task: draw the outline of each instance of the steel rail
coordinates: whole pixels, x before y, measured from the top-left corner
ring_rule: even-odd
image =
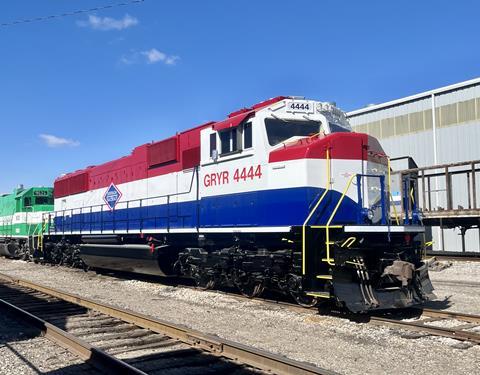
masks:
[[[115,373],[133,375],[146,375],[146,373],[108,354],[102,350],[67,332],[24,310],[0,298],[0,308],[9,312],[14,316],[24,321],[28,324],[41,331],[44,336],[72,353],[93,366],[108,373]]]
[[[430,256],[436,260],[443,261],[455,261],[476,262],[480,262],[480,253],[476,255],[462,255],[462,253],[460,253],[456,255],[444,254],[446,255],[437,254],[439,253],[432,254],[427,251],[427,256]]]
[[[47,286],[19,278],[0,273],[0,279],[40,292],[80,306],[100,312],[104,314],[155,332],[160,333],[215,355],[227,358],[258,369],[281,375],[308,375],[319,374],[326,375],[335,374],[335,372],[317,367],[309,364],[289,359],[283,356],[271,353],[228,340],[204,334],[194,330],[129,310],[98,302],[73,294],[54,289]]]
[[[404,321],[380,317],[372,317],[369,322],[376,325],[387,326],[419,332],[426,333],[430,335],[445,337],[463,341],[468,341],[476,344],[480,344],[480,334],[476,332],[472,332],[454,328],[450,328],[434,326],[428,326],[420,321],[412,322],[414,321]]]
[[[458,329],[426,325],[421,320],[415,322],[399,320],[378,315],[373,315],[376,313],[372,311],[365,322],[379,326],[387,326],[425,333],[436,336],[452,338],[459,340],[472,342],[480,345],[480,333],[476,332],[471,332]],[[456,312],[417,307],[412,307],[412,311],[418,311],[422,315],[433,318],[446,319],[452,319],[471,323],[480,326],[480,315],[468,314]],[[303,307],[293,303],[260,297],[255,297],[254,300],[264,303],[283,306],[292,311],[303,312],[316,310],[318,308],[312,307]],[[229,293],[224,291],[215,291],[213,292],[233,296],[242,299],[251,299],[242,295]],[[181,286],[186,288],[196,289],[195,287]]]
[[[480,345],[480,333],[461,330],[454,327],[450,328],[426,325],[420,321],[413,322],[400,320],[377,315],[373,311],[364,322],[380,326],[389,326],[419,332],[423,332],[432,335],[457,339],[458,340],[469,341]],[[480,326],[480,315],[468,314],[464,313],[417,307],[412,307],[412,311],[418,311],[420,316],[425,316],[433,318],[446,319],[452,319],[471,323]],[[253,299],[263,303],[283,306],[288,309],[294,311],[310,311],[318,309],[314,307],[304,307],[288,302],[265,298],[258,297]],[[213,291],[222,294],[230,295],[242,299],[250,299],[242,295],[234,294],[223,291]],[[188,288],[197,289],[194,287],[186,287]]]
[[[418,308],[422,313],[422,314],[430,317],[449,318],[457,320],[480,324],[480,315],[468,314],[456,312],[424,308],[422,309]]]

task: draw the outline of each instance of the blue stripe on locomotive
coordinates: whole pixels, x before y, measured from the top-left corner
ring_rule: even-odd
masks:
[[[109,211],[77,214],[72,216],[55,218],[55,231],[60,232],[81,231],[85,232],[94,231],[118,231],[133,230],[194,228],[249,227],[266,227],[302,225],[312,208],[324,191],[322,188],[304,187],[240,193],[202,198],[198,201],[192,201],[143,207],[139,207]],[[325,224],[341,196],[339,192],[333,190],[328,192],[321,205],[309,222],[311,226]],[[345,197],[332,223],[350,224],[358,222],[359,205],[349,198]]]

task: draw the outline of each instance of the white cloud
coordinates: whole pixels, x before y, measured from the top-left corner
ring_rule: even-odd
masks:
[[[170,65],[175,65],[178,59],[179,61],[180,57],[178,56],[167,56],[167,58],[165,60],[165,64]]]
[[[130,14],[126,14],[122,19],[116,19],[109,17],[103,17],[103,18],[93,15],[89,15],[87,20],[77,21],[77,25],[81,27],[88,27],[95,30],[100,30],[104,31],[113,30],[120,30],[128,28],[134,26],[138,24],[138,19],[129,15]]]
[[[167,65],[175,65],[177,61],[178,59],[179,61],[179,56],[172,55],[168,55],[165,53],[160,51],[155,48],[146,51],[142,51],[141,54],[142,55],[146,58],[147,63],[152,64],[160,62],[162,62]]]
[[[180,58],[179,56],[173,55],[169,55],[156,49],[157,48],[151,48],[153,49],[138,52],[138,51],[133,50],[128,54],[122,56],[119,60],[120,64],[129,65],[143,63],[151,64],[162,63],[166,65],[175,65]]]
[[[146,56],[148,63],[155,63],[160,61],[164,61],[167,57],[166,53],[161,52],[154,48],[150,49],[151,50],[141,52],[142,55]]]
[[[52,148],[65,146],[69,146],[73,147],[78,146],[81,144],[77,141],[73,140],[55,136],[56,135],[44,134],[40,134],[39,137],[47,146]]]
[[[122,56],[119,61],[120,63],[125,65],[129,65],[133,64],[137,62],[137,58],[136,55],[133,54],[129,56]]]

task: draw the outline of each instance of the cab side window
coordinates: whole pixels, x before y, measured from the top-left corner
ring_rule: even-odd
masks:
[[[252,124],[253,123],[249,122],[242,125],[232,128],[225,130],[219,131],[220,149],[220,155],[223,155],[240,151],[243,149],[248,149],[253,146],[252,131]],[[210,143],[210,155],[212,155],[212,149],[213,139],[211,134]],[[215,150],[216,148],[216,139],[215,137]]]
[[[242,148],[246,149],[250,148],[253,146],[252,139],[252,125],[249,121],[249,123],[246,123],[243,128],[243,141],[244,147]]]
[[[32,205],[31,202],[31,197],[27,197],[25,198],[24,199],[24,207],[30,207]]]
[[[54,204],[53,197],[35,197],[35,204],[42,205],[52,205]]]
[[[230,129],[219,132],[221,147],[221,155],[222,155],[235,152],[239,150],[240,148],[238,144],[238,139],[237,134],[238,130],[237,128],[234,128]]]
[[[217,150],[217,140],[216,133],[212,133],[211,135],[210,133],[210,157],[213,157],[214,150]]]

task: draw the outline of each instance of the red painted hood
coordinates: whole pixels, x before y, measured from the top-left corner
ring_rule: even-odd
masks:
[[[330,159],[367,160],[387,165],[387,158],[382,148],[377,139],[366,134],[360,133],[346,133],[336,133],[320,137],[302,139],[295,142],[284,144],[282,147],[271,152],[269,156],[269,162],[277,162],[307,158],[312,159],[326,159],[326,149],[330,150]]]

